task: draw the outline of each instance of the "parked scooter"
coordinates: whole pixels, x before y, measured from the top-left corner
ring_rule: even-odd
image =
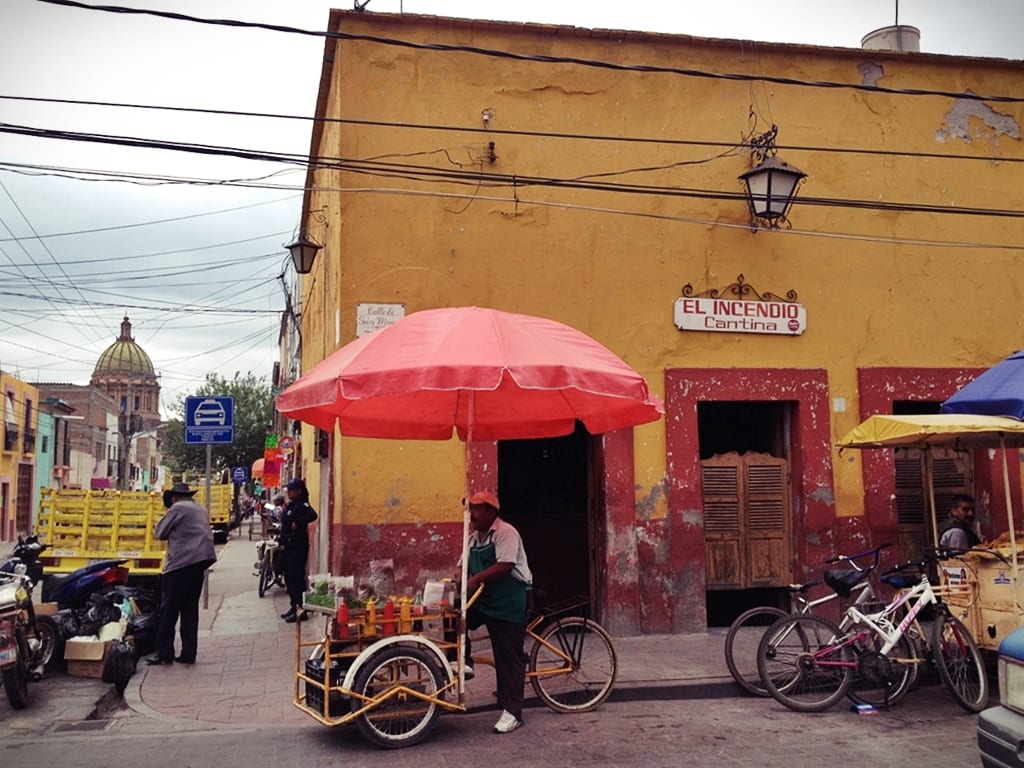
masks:
[[[28,573],[30,567],[15,556],[9,559],[0,570],[0,673],[8,699],[13,709],[21,709],[28,705],[28,680],[39,681],[48,662],[53,658],[59,636],[57,627],[52,618],[36,614],[32,598],[34,584]],[[17,550],[32,544],[19,536]],[[42,550],[46,547],[35,542]]]

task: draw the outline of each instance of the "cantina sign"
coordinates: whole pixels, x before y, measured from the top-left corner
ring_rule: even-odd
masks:
[[[674,302],[674,323],[681,330],[797,335],[802,334],[806,328],[806,310],[803,305],[793,302],[771,301],[752,301],[718,298],[688,297],[683,296]]]

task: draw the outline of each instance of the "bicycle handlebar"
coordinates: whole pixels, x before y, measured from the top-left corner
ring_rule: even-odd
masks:
[[[881,550],[891,547],[891,543],[884,543],[874,548],[852,555],[840,555],[824,561],[828,564],[839,562],[848,562],[858,570],[869,569],[873,569],[877,567]],[[854,561],[869,555],[873,555],[873,563],[869,566],[860,566]]]

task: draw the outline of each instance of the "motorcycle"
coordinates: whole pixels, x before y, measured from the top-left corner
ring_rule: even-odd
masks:
[[[56,623],[49,617],[36,614],[32,598],[34,584],[29,575],[29,565],[16,556],[9,559],[0,570],[0,674],[8,700],[13,709],[21,709],[28,705],[28,682],[40,680],[47,664],[53,659],[58,644],[59,634]],[[47,545],[31,544],[20,535],[16,549],[37,546],[41,552]]]
[[[8,560],[0,564],[0,573],[13,573],[18,564],[23,564],[33,585],[42,583],[42,602],[57,602],[59,609],[73,608],[78,609],[86,607],[92,593],[109,590],[113,587],[127,584],[129,573],[127,568],[122,567],[126,560],[103,560],[92,563],[63,576],[52,575],[44,580],[44,566],[39,559],[41,554],[50,545],[40,542],[35,535],[26,537],[19,535],[16,545]]]
[[[96,593],[109,592],[114,587],[127,585],[129,576],[129,569],[121,566],[128,560],[104,560],[92,563],[63,576],[52,575],[43,582],[43,601],[58,603],[58,609],[82,609],[88,606],[91,596]]]

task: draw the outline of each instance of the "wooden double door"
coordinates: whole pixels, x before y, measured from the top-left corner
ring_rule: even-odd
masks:
[[[792,581],[792,526],[789,464],[787,460],[762,453],[743,453],[729,452],[702,461],[702,478],[707,590],[735,590],[785,586]]]

